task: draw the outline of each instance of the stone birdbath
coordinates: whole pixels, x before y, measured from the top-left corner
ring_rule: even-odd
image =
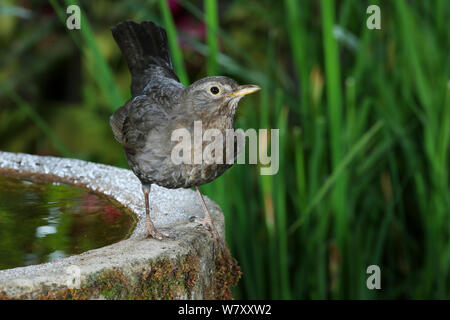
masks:
[[[191,216],[203,216],[201,205],[194,191],[187,189],[178,189],[170,190],[154,185],[151,192],[152,201],[159,210],[151,210],[152,218],[157,228],[170,232],[171,238],[163,241],[145,238],[143,197],[140,182],[130,170],[80,160],[15,153],[0,152],[0,176],[6,176],[25,179],[30,181],[59,183],[77,186],[113,199],[136,216],[136,224],[128,238],[106,246],[51,261],[46,263],[0,270],[0,299],[232,299],[231,287],[236,285],[241,273],[236,261],[231,257],[228,250],[215,249],[210,233],[190,220]],[[205,198],[219,233],[224,238],[224,216],[219,207],[213,202]]]

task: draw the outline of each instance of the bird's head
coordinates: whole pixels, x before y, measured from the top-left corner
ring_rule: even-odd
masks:
[[[201,79],[186,87],[183,97],[184,102],[187,104],[187,108],[197,114],[210,115],[226,115],[232,117],[234,117],[239,100],[246,95],[260,90],[260,87],[253,85],[239,85],[237,82],[230,78],[222,76],[215,76]]]

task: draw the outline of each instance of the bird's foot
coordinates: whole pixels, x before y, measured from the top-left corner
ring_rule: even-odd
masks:
[[[209,230],[214,241],[214,249],[216,249],[215,246],[216,243],[219,243],[222,248],[226,247],[222,239],[216,229],[211,219],[205,218],[201,218],[194,216],[190,218],[190,221],[195,222],[199,224],[199,226],[203,227]]]
[[[169,237],[169,233],[158,231],[151,221],[147,220],[146,223],[146,238],[153,238],[158,240],[162,240]]]

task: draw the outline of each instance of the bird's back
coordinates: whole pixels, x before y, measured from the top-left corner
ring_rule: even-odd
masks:
[[[169,53],[166,33],[164,29],[149,21],[138,23],[131,21],[125,21],[112,28],[112,34],[118,45],[130,70],[132,79],[131,86],[132,98],[123,106],[118,109],[110,118],[110,123],[115,139],[121,143],[125,151],[128,163],[133,171],[143,183],[155,183],[169,187],[175,184],[181,174],[179,169],[175,168],[170,158],[171,150],[170,140],[172,128],[172,118],[179,104],[179,96],[185,87],[180,83],[173,69]]]

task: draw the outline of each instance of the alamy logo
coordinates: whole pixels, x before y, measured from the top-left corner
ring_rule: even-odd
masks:
[[[381,271],[379,266],[377,265],[371,265],[367,267],[366,273],[371,275],[367,278],[366,285],[369,290],[377,289],[381,289]]]
[[[376,29],[381,29],[381,11],[379,6],[375,5],[371,5],[367,8],[366,13],[371,15],[367,18],[366,24],[367,28],[371,30]]]
[[[71,15],[67,17],[66,24],[66,25],[69,30],[71,30],[75,29],[80,30],[81,28],[81,14],[80,7],[76,5],[71,5],[67,7],[66,13]]]
[[[249,142],[249,151],[248,164],[255,164],[259,163],[265,167],[261,167],[260,172],[261,175],[275,175],[279,169],[279,129],[270,129],[270,155],[268,155],[268,129],[259,129],[258,133],[255,129],[249,129],[244,132],[242,129],[228,129],[224,132],[218,129],[212,128],[203,131],[202,126],[202,121],[194,121],[193,138],[190,130],[186,128],[179,128],[173,131],[171,137],[171,141],[178,142],[173,148],[171,154],[171,160],[175,165],[184,164],[233,164],[237,160],[236,164],[242,164],[246,163],[245,147],[247,137]]]

